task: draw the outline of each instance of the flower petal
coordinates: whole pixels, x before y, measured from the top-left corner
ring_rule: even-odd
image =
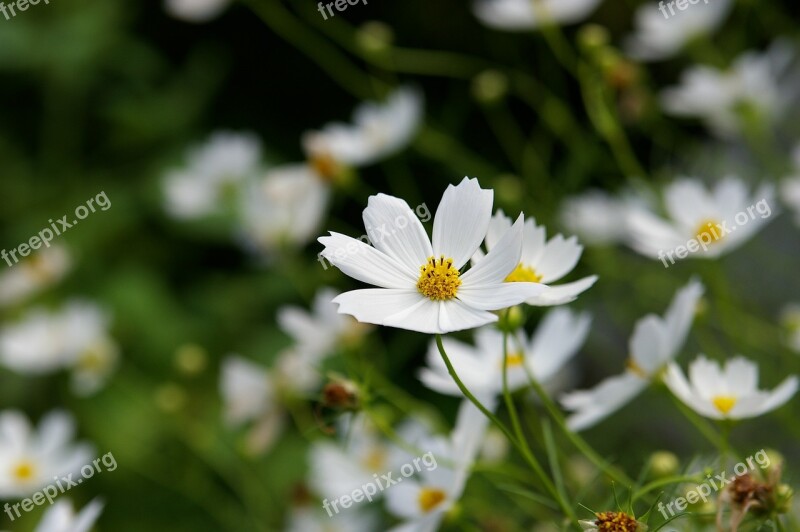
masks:
[[[397,320],[403,318],[407,315],[427,308],[426,303],[434,303],[414,289],[401,290],[397,289],[364,289],[347,292],[339,295],[332,301],[338,304],[340,313],[352,315],[360,322],[391,326],[402,328],[409,328],[398,323]],[[434,327],[438,323],[438,315],[434,314],[433,316],[427,315]],[[440,332],[434,331],[410,328],[421,332]]]
[[[598,278],[595,274],[574,282],[553,286],[547,286],[546,290],[540,294],[526,300],[526,303],[533,306],[550,306],[561,305],[573,301],[582,293],[594,285]]]
[[[491,323],[498,321],[498,315],[482,310],[473,308],[462,302],[457,299],[439,302],[439,326],[440,332],[444,333],[476,328]]]
[[[353,278],[369,284],[385,288],[408,289],[416,285],[418,273],[413,271],[404,264],[386,255],[380,251],[360,241],[338,233],[331,232],[330,236],[318,238],[325,248],[320,254],[337,267],[344,273]]]
[[[564,276],[574,268],[582,254],[583,248],[577,241],[577,237],[573,236],[568,239],[559,234],[554,237],[547,243],[539,261],[535,266],[535,270],[541,277],[542,283],[548,283],[556,281]]]
[[[543,293],[547,288],[544,284],[516,282],[514,283],[505,283],[476,287],[461,287],[458,291],[457,299],[474,309],[481,310],[499,310],[523,303],[528,299]]]
[[[481,189],[477,179],[466,178],[457,186],[449,185],[444,194],[435,216],[433,231],[433,251],[435,256],[444,256],[452,259],[457,270],[463,267],[482,243],[487,233],[493,204],[493,191]]]
[[[648,382],[629,372],[606,379],[594,388],[590,390],[572,392],[562,397],[561,402],[566,409],[576,412],[567,419],[567,425],[571,430],[580,431],[590,427],[619,409],[637,395],[647,386]]]
[[[433,254],[429,238],[422,224],[407,203],[401,199],[383,194],[369,197],[367,208],[363,211],[363,218],[367,233],[373,246],[388,256],[404,264],[413,271],[417,271]]]
[[[518,265],[521,253],[523,218],[521,214],[515,223],[503,236],[490,252],[469,270],[461,276],[462,286],[459,292],[467,287],[492,286],[502,284],[505,279]]]

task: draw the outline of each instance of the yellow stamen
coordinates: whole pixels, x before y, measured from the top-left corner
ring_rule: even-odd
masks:
[[[721,223],[715,220],[704,220],[699,226],[696,232],[696,237],[698,241],[703,242],[707,244],[717,242],[724,238],[724,234]]]
[[[517,367],[522,366],[523,362],[524,362],[524,358],[522,353],[508,353],[506,361],[506,367],[510,368],[513,367]],[[501,365],[502,368],[502,362]]]
[[[720,396],[715,396],[712,400],[713,405],[724,415],[726,415],[730,412],[737,402],[737,398],[733,396],[725,395],[718,395]]]
[[[528,282],[539,283],[543,276],[538,275],[535,270],[520,263],[506,278],[504,282]]]
[[[596,514],[597,519],[595,524],[599,532],[636,532],[640,528],[638,522],[631,516],[623,512],[602,512]]]
[[[35,465],[31,462],[27,460],[23,460],[14,467],[12,471],[12,476],[18,480],[23,482],[31,480],[34,476],[35,472]]]
[[[418,499],[419,504],[421,509],[424,513],[428,513],[434,509],[446,499],[446,492],[436,488],[430,488],[424,487],[420,492]]]
[[[645,370],[634,360],[632,356],[627,359],[626,364],[626,368],[638,376],[644,379],[648,379],[650,377]]]
[[[417,285],[418,291],[430,299],[435,301],[448,300],[452,299],[456,297],[458,288],[461,284],[460,275],[459,271],[453,266],[453,260],[442,257],[438,259],[430,257],[425,265],[420,267],[420,276]]]
[[[334,157],[327,153],[314,154],[310,159],[309,163],[321,178],[327,181],[334,181],[335,177],[342,171],[342,166]]]

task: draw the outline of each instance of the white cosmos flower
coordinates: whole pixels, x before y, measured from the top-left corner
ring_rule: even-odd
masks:
[[[248,450],[254,453],[261,453],[270,448],[282,431],[284,423],[284,410],[278,398],[276,385],[272,376],[266,368],[234,355],[223,360],[220,381],[220,390],[222,398],[224,419],[233,428],[251,422],[254,424],[247,437]]]
[[[222,131],[214,134],[202,145],[193,148],[188,154],[186,166],[167,174],[163,183],[166,196],[166,208],[170,215],[179,219],[195,219],[223,212],[225,202],[235,198],[236,190],[258,171],[261,155],[260,141],[254,135]]]
[[[397,90],[389,96],[386,102],[381,104],[369,102],[361,105],[354,111],[353,124],[333,123],[325,126],[319,131],[311,131],[304,134],[302,142],[310,160],[316,162],[318,166],[326,167],[325,161],[356,167],[368,165],[391,156],[409,144],[417,130],[422,118],[422,96],[415,90],[405,87]]]
[[[714,259],[739,247],[747,241],[766,224],[773,212],[774,190],[771,185],[760,186],[751,196],[744,182],[737,178],[728,177],[709,190],[697,179],[682,178],[668,185],[664,193],[666,211],[669,219],[665,220],[648,209],[635,207],[628,210],[628,224],[631,234],[630,246],[643,255],[661,260],[666,264],[685,257]],[[677,247],[682,247],[684,257],[677,256]]]
[[[545,227],[536,225],[535,220],[529,218],[525,223],[523,231],[523,242],[520,262],[511,274],[506,278],[506,282],[531,282],[540,283],[548,288],[538,295],[528,299],[525,303],[536,306],[550,306],[563,304],[575,300],[579,294],[591,287],[597,281],[597,276],[589,276],[577,281],[561,285],[552,286],[551,283],[559,280],[572,271],[581,256],[583,249],[574,236],[567,239],[559,234],[547,241]],[[486,237],[486,250],[491,251],[513,224],[501,209],[491,219]],[[479,250],[473,258],[473,263],[477,262],[485,255]]]
[[[696,281],[692,281],[677,293],[663,318],[652,314],[646,316],[638,321],[629,342],[630,357],[627,363],[626,371],[622,374],[605,380],[590,390],[572,392],[563,396],[561,402],[566,409],[573,412],[567,420],[568,426],[573,430],[582,430],[590,427],[621,408],[641,392],[653,381],[659,378],[667,363],[674,359],[684,344],[695,315],[698,302],[704,291],[703,285]]]
[[[543,292],[547,288],[535,283],[504,283],[505,279],[519,263],[522,247],[523,215],[485,257],[464,273],[460,271],[479,248],[487,232],[491,216],[493,191],[480,189],[477,179],[465,179],[457,186],[449,185],[435,214],[432,243],[421,224],[405,201],[382,194],[371,197],[363,215],[366,227],[399,227],[386,238],[374,239],[374,247],[336,232],[318,240],[325,246],[322,255],[350,277],[381,288],[357,290],[339,295],[334,301],[340,305],[339,312],[352,315],[359,321],[428,333],[444,333],[478,327],[498,320],[498,316],[488,311],[503,309],[520,303]],[[407,224],[401,227],[395,224],[397,220],[406,220]]]
[[[94,304],[86,301],[72,301],[59,311],[52,312],[41,309],[33,309],[18,323],[7,325],[0,330],[0,363],[14,371],[26,374],[46,374],[66,368],[72,369],[72,387],[77,394],[88,395],[101,388],[116,366],[119,355],[117,345],[108,333],[110,319],[106,312]]]
[[[541,322],[535,334],[529,338],[522,329],[508,337],[508,368],[507,375],[509,390],[514,391],[528,384],[528,372],[540,383],[545,383],[556,376],[568,361],[575,355],[587,336],[591,320],[588,314],[576,314],[567,309],[560,308],[550,311]],[[443,338],[443,345],[459,377],[471,392],[483,392],[489,394],[498,394],[502,392],[504,350],[503,345],[503,333],[493,327],[487,326],[476,331],[476,343],[474,347],[449,338]],[[432,342],[427,353],[427,367],[421,370],[420,379],[426,386],[441,393],[460,396],[461,392],[449,374],[436,345]]]
[[[71,257],[64,246],[56,245],[44,248],[17,263],[13,263],[12,267],[0,274],[0,308],[7,307],[21,302],[60,281],[69,271],[71,267]]]
[[[618,197],[612,196],[604,191],[597,189],[593,189],[583,194],[565,199],[560,210],[560,219],[562,224],[569,232],[577,234],[586,244],[598,246],[614,244],[625,241],[629,233],[626,221],[626,213],[629,208],[637,206],[644,206],[650,204],[650,198],[645,198],[640,194],[635,195],[630,191],[625,191]]]
[[[733,0],[710,0],[712,1],[689,6],[686,11],[675,10],[675,15],[670,15],[668,2],[649,2],[638,8],[635,14],[635,32],[625,41],[625,49],[632,58],[645,61],[655,61],[667,59],[675,55],[694,39],[712,33],[722,24],[733,6]],[[661,10],[662,4],[668,16]]]
[[[715,135],[725,138],[740,135],[742,131],[754,127],[770,127],[786,116],[796,98],[800,85],[792,68],[796,55],[794,48],[787,42],[777,41],[765,54],[749,52],[739,57],[728,70],[724,71],[708,66],[693,66],[683,74],[680,85],[663,90],[660,101],[665,112],[677,116],[701,119]]]
[[[713,419],[742,419],[760,416],[785,404],[798,390],[798,378],[794,376],[788,377],[773,391],[758,390],[758,365],[740,356],[727,360],[723,369],[718,362],[707,359],[703,354],[689,365],[689,381],[675,363],[669,364],[664,380],[672,393],[688,406],[703,416]]]
[[[67,500],[60,500],[54,503],[52,507],[47,510],[35,530],[35,532],[89,532],[92,528],[99,517],[103,509],[103,503],[97,499],[94,500],[84,507],[81,511],[76,513],[71,502]]]
[[[800,354],[800,304],[793,303],[785,306],[781,312],[781,321],[786,331],[787,337],[786,342],[790,349]]]
[[[66,413],[55,411],[42,418],[37,431],[32,427],[29,421],[20,411],[7,410],[0,413],[0,499],[23,498],[53,482],[53,478],[77,472],[84,465],[90,462],[93,452],[91,446],[84,444],[74,444],[75,426],[73,418]]]
[[[302,353],[311,360],[319,360],[331,354],[339,347],[359,343],[362,337],[369,331],[371,327],[358,322],[350,316],[338,313],[337,305],[331,302],[336,296],[336,292],[331,288],[323,287],[316,293],[312,306],[311,312],[296,306],[284,306],[278,309],[277,321],[281,329],[294,340],[296,350]]]
[[[434,467],[423,467],[412,476],[403,478],[402,482],[386,490],[386,507],[391,513],[405,521],[391,530],[391,532],[433,532],[437,530],[444,516],[461,498],[473,464],[482,446],[489,420],[466,398],[461,404],[455,426],[449,437],[422,435],[415,440],[408,442],[422,453],[431,453],[435,460]],[[477,396],[490,411],[496,407],[496,398]],[[406,453],[406,464],[414,459],[410,453]]]
[[[165,0],[165,9],[167,13],[176,18],[186,22],[199,23],[207,22],[216,17],[228,6],[231,0]]]
[[[510,31],[522,31],[539,28],[549,23],[561,25],[572,24],[585,20],[597,7],[602,0],[478,0],[474,5],[474,12],[477,18],[486,25],[492,28]]]
[[[327,210],[331,192],[329,184],[308,164],[293,164],[276,167],[267,172],[264,177],[249,184],[240,196],[240,204],[241,227],[246,243],[258,250],[269,252],[284,246],[301,246],[311,241],[317,233]]]

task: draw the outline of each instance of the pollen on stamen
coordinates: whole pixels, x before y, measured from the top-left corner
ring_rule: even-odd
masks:
[[[443,256],[438,259],[434,257],[430,257],[425,265],[420,267],[420,274],[417,286],[418,291],[431,300],[439,301],[452,299],[456,297],[458,289],[461,283],[459,270],[454,267],[452,259],[448,259]]]
[[[505,282],[528,282],[537,283],[541,282],[542,276],[537,274],[533,268],[524,265],[521,263],[506,277]]]
[[[735,405],[737,401],[736,397],[724,395],[715,396],[712,400],[712,403],[718,411],[724,415],[726,415],[732,410]]]
[[[423,513],[427,513],[431,511],[441,504],[446,498],[446,494],[443,490],[435,488],[423,487],[420,492],[418,498],[419,506]]]
[[[722,229],[722,224],[714,220],[704,220],[699,226],[696,232],[696,237],[698,240],[707,244],[717,242],[723,239],[725,235]]]

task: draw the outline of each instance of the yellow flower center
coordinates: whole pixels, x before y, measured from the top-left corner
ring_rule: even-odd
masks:
[[[709,243],[717,242],[724,238],[723,230],[720,223],[715,220],[704,220],[698,227],[696,234],[697,240],[702,242]]]
[[[420,267],[420,276],[417,285],[419,292],[430,299],[438,301],[452,299],[456,297],[458,288],[461,284],[460,275],[459,271],[454,267],[452,259],[447,259],[443,256],[438,259],[430,257],[425,265]]]
[[[506,360],[506,368],[517,367],[522,366],[524,359],[523,354],[515,352],[516,353],[508,353]],[[502,368],[502,361],[501,366]]]
[[[35,471],[35,465],[31,461],[23,460],[15,465],[12,470],[12,476],[16,479],[21,482],[25,482],[30,480],[34,477]]]
[[[504,282],[528,282],[539,283],[543,276],[538,275],[535,270],[520,263],[506,278]]]
[[[374,449],[369,452],[366,455],[363,459],[363,464],[369,471],[384,471],[387,460],[386,453],[380,449]]]
[[[602,512],[596,514],[597,519],[595,523],[599,532],[636,532],[639,528],[639,524],[634,518],[627,514],[622,512]]]
[[[648,373],[634,360],[632,356],[627,359],[626,364],[626,368],[633,373],[640,377],[644,379],[649,379]]]
[[[428,513],[434,509],[444,501],[446,497],[446,493],[444,491],[437,488],[432,488],[424,487],[419,494],[418,501],[421,509],[424,513]]]
[[[733,396],[725,395],[718,395],[720,396],[715,396],[712,400],[713,405],[724,415],[728,414],[730,412],[737,402],[737,398]]]
[[[327,153],[319,153],[313,155],[310,159],[309,164],[323,180],[331,182],[342,172],[342,166],[334,157]]]

